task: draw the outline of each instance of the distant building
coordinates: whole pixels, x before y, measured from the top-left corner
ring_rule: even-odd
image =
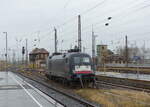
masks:
[[[113,54],[108,56],[107,56],[105,60],[106,63],[121,64],[124,64],[125,62],[125,61],[124,57],[118,54]]]
[[[35,65],[37,66],[35,67],[42,68],[46,66],[46,60],[49,55],[49,53],[46,49],[42,48],[41,49],[37,48],[33,49],[29,54],[29,58],[30,62],[31,63]]]
[[[102,56],[106,55],[107,53],[107,45],[97,45],[97,56],[101,57]]]
[[[7,69],[6,68],[6,61],[2,60],[0,60],[0,71]]]
[[[106,58],[109,56],[113,55],[114,53],[106,47],[108,46],[106,45],[97,45],[97,54],[98,64],[102,64],[102,66],[105,62],[106,64]]]

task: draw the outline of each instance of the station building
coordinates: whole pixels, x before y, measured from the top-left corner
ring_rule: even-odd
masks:
[[[118,54],[114,54],[114,51],[113,53],[110,49],[109,50],[107,45],[106,45],[97,45],[97,55],[98,65],[103,66],[105,64],[124,64],[125,62],[124,56],[122,56]]]
[[[49,53],[46,49],[42,48],[38,49],[40,48],[36,48],[32,50],[29,54],[30,65],[31,64],[33,64],[34,67],[40,68],[44,68],[46,65],[46,59],[48,58],[49,54]]]

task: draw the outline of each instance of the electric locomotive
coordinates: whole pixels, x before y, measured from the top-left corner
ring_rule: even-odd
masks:
[[[95,76],[92,60],[90,56],[91,55],[89,55],[85,53],[79,52],[75,52],[69,51],[68,53],[60,54],[55,54],[51,56],[48,57],[47,64],[47,72],[46,74],[48,78],[62,78],[70,82],[76,81],[80,81],[81,78],[84,81],[93,82],[95,77]]]

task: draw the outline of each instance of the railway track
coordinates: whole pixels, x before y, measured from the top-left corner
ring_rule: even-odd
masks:
[[[150,93],[150,89],[140,88],[139,88],[135,86],[122,85],[109,82],[101,81],[96,81],[96,85],[101,84],[102,86],[102,84],[109,87],[122,88],[129,89],[133,90],[146,92]],[[39,75],[38,74],[38,76],[39,76]],[[111,78],[111,77],[110,76],[110,78]],[[142,81],[142,80],[141,79],[141,81]]]
[[[98,107],[101,106],[90,102],[78,97],[71,94],[63,91],[64,90],[60,90],[54,87],[50,86],[51,85],[47,83],[42,80],[43,78],[38,77],[38,75],[35,79],[35,77],[33,78],[29,76],[22,74],[23,73],[13,72],[15,73],[19,76],[21,77],[26,81],[32,84],[33,85],[34,83],[34,87],[35,87],[50,97],[54,99],[62,104],[66,107],[71,107],[69,106],[74,107],[78,107],[76,106],[81,107]],[[52,96],[48,94],[44,91],[38,87],[39,85],[43,87],[47,88],[53,91],[52,94],[59,94],[56,96],[60,97],[58,96],[63,97],[58,100]]]
[[[145,92],[150,93],[150,89],[139,88],[134,86],[122,85],[115,83],[108,82],[104,81],[96,81],[96,85],[99,86],[100,85],[101,86],[108,87],[113,88],[111,87],[116,88],[122,88],[134,90],[138,91],[142,91]]]
[[[137,72],[137,71],[141,74],[150,74],[150,67],[106,67],[105,70],[107,71],[114,72],[118,72],[127,73],[131,73],[136,74]],[[97,67],[98,71],[102,71],[105,69],[103,67],[98,67],[98,69]]]

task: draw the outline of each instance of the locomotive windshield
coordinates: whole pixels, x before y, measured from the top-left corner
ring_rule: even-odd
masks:
[[[90,63],[90,58],[88,57],[74,57],[74,62],[75,64],[86,63]]]

